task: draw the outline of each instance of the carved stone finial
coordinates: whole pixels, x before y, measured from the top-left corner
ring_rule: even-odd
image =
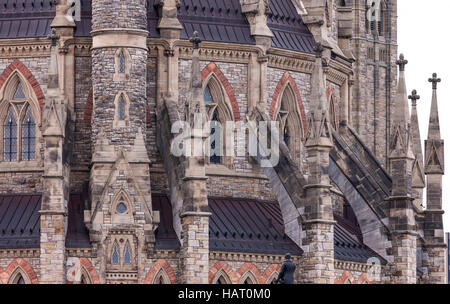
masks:
[[[316,43],[313,48],[313,50],[315,53],[317,58],[322,58],[323,53],[324,49],[323,45],[320,43]]]
[[[418,105],[417,104],[417,100],[420,100],[421,97],[418,94],[417,96],[417,91],[415,90],[413,90],[411,94],[411,95],[408,96],[408,99],[412,100],[413,107],[414,106]]]
[[[407,63],[408,65],[408,60],[405,60],[404,54],[400,54],[399,60],[396,61],[397,65],[399,65],[400,71],[405,71],[405,67]]]
[[[437,84],[441,82],[441,79],[439,78],[437,78],[437,73],[433,73],[432,78],[429,79],[429,82],[432,83],[432,86],[435,91],[437,88]]]
[[[52,42],[52,46],[56,46],[59,39],[60,38],[59,35],[56,34],[56,29],[53,28],[50,35],[47,38],[51,40]]]
[[[199,46],[202,41],[199,37],[199,33],[196,31],[194,31],[193,36],[194,37],[190,38],[190,42],[193,43],[194,47],[194,49],[199,49]]]

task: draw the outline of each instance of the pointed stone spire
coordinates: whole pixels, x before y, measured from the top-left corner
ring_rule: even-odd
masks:
[[[59,91],[59,81],[58,64],[56,51],[57,47],[57,41],[59,40],[59,36],[56,34],[56,30],[53,28],[51,33],[48,37],[51,41],[51,54],[49,70],[48,75],[49,73],[49,80],[47,88],[48,92],[48,94],[54,93],[55,92],[51,89],[58,89]]]
[[[313,145],[321,143],[331,146],[332,145],[331,132],[328,111],[328,104],[326,94],[324,71],[324,66],[326,63],[323,59],[324,46],[319,43],[314,46],[314,50],[316,54],[315,66],[312,78],[312,99],[310,115],[308,123],[308,129],[306,139],[306,145]]]
[[[425,187],[425,182],[424,167],[422,147],[417,110],[417,101],[420,100],[420,96],[418,95],[416,90],[413,90],[411,94],[408,98],[412,101],[411,124],[411,131],[413,152],[415,156],[415,160],[413,164],[412,173],[412,186],[414,194],[416,207],[420,209],[422,208],[423,198],[423,190]]]
[[[432,83],[433,92],[430,115],[428,137],[425,143],[425,173],[427,176],[427,190],[429,194],[427,207],[430,208],[430,205],[434,209],[442,209],[442,176],[444,173],[444,141],[441,139],[437,95],[437,85],[442,79],[437,78],[437,74],[433,74],[433,77],[428,80]],[[431,194],[430,189],[434,189]]]
[[[441,82],[441,78],[437,78],[437,74],[435,72],[429,80],[430,83],[432,83],[432,90],[433,88],[432,97],[432,101],[431,108],[429,125],[428,140],[434,139],[439,140],[441,139],[440,128],[437,97],[437,84]]]
[[[395,101],[395,105],[392,117],[391,144],[391,159],[394,158],[405,157],[409,159],[415,159],[413,152],[410,131],[410,117],[408,103],[408,96],[406,87],[405,72],[405,67],[408,62],[401,53],[397,64],[399,67],[399,77]]]

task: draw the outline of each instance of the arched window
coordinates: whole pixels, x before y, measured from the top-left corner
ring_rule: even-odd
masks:
[[[220,275],[218,279],[217,279],[215,284],[228,284],[228,283],[225,278],[221,275],[221,277]]]
[[[303,133],[303,129],[301,121],[301,117],[296,96],[291,85],[289,83],[284,90],[281,99],[278,103],[278,106],[274,114],[275,121],[278,121],[280,129],[280,140],[283,140],[289,149],[293,158],[296,160],[298,165],[301,166],[301,152]]]
[[[249,272],[246,274],[244,274],[242,281],[241,279],[242,284],[257,284],[257,280],[253,274]]]
[[[124,265],[130,265],[132,264],[131,260],[131,256],[129,242],[127,241],[125,246],[124,253]]]
[[[210,124],[209,153],[210,159],[209,157],[210,164],[220,164],[228,166],[233,166],[232,156],[226,155],[227,147],[227,141],[225,132],[226,124],[234,122],[233,112],[229,102],[219,81],[215,75],[211,75],[206,81],[206,84],[204,88],[204,100],[208,116],[211,122]]]
[[[22,160],[34,160],[36,157],[36,124],[30,107],[28,107],[25,117],[22,122]]]
[[[17,160],[17,124],[15,115],[12,106],[10,106],[6,118],[4,122],[4,160],[9,162]]]
[[[8,281],[8,284],[14,284],[18,285],[27,284],[31,284],[31,282],[26,274],[22,268],[18,267],[17,267],[11,275]]]
[[[215,110],[211,119],[210,136],[210,163],[215,164],[220,164],[221,162],[221,155],[222,157],[221,148],[221,141],[222,133],[221,126],[220,122],[218,118],[217,110]]]
[[[155,277],[154,281],[153,279],[153,284],[170,284],[170,281],[168,276],[166,272],[162,269],[161,268]]]
[[[125,58],[123,52],[121,52],[119,56],[119,73],[125,73]]]
[[[115,265],[119,265],[120,260],[119,253],[118,244],[115,242],[113,246],[113,249],[111,257],[111,264]]]
[[[115,56],[115,73],[113,79],[115,82],[119,82],[128,80],[130,78],[131,62],[131,56],[129,52],[126,48],[121,48],[116,51]]]
[[[17,71],[8,81],[6,86],[3,91],[3,98],[0,102],[0,124],[2,139],[0,143],[1,153],[3,161],[7,162],[26,161],[31,161],[36,160],[37,156],[38,133],[39,131],[37,127],[38,123],[37,119],[40,118],[35,101],[31,98],[31,89],[24,85],[24,81]]]
[[[25,284],[25,282],[22,276],[20,274],[19,276],[16,284],[21,285]]]
[[[114,128],[119,128],[124,127],[126,126],[128,121],[129,121],[129,108],[130,102],[128,97],[125,91],[120,91],[116,96],[114,103],[115,103],[115,113],[113,125]]]

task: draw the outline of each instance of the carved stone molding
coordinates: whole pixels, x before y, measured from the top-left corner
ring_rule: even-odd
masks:
[[[210,260],[229,261],[242,262],[246,262],[250,261],[253,263],[259,263],[282,264],[285,260],[285,255],[274,255],[260,254],[244,253],[222,252],[214,252],[210,251],[209,256]],[[293,262],[298,262],[298,257],[294,256],[292,258]]]
[[[19,257],[24,258],[40,258],[40,249],[38,248],[36,249],[1,249],[0,252],[0,258],[15,258]]]

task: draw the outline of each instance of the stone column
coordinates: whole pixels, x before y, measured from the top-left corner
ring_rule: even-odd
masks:
[[[302,242],[304,253],[301,259],[301,266],[299,270],[300,282],[314,284],[334,284],[334,220],[330,189],[331,189],[330,179],[328,174],[329,160],[329,154],[332,147],[331,129],[329,119],[322,60],[323,46],[319,44],[315,46],[316,56],[315,68],[312,79],[313,90],[312,95],[312,102],[306,139],[306,143],[309,171],[308,184],[305,188],[306,194],[303,230],[305,234]]]
[[[412,196],[412,173],[411,173],[414,157],[410,132],[410,119],[407,94],[406,92],[405,67],[408,62],[402,54],[397,62],[400,68],[400,71],[392,123],[390,150],[390,169],[393,181],[392,192],[388,200],[390,216],[389,220],[392,236],[392,246],[390,254],[394,257],[392,282],[398,284],[416,284],[417,260],[417,234],[414,207],[414,199]]]
[[[183,192],[184,200],[180,216],[182,229],[181,234],[181,244],[180,257],[181,274],[180,283],[187,284],[207,284],[209,277],[209,219],[211,215],[208,205],[208,194],[206,184],[207,179],[206,174],[204,147],[206,138],[210,135],[208,131],[207,135],[202,127],[208,120],[203,99],[199,57],[199,46],[200,40],[196,31],[191,41],[194,45],[192,65],[191,84],[191,98],[188,103],[188,107],[186,110],[186,121],[190,124],[192,132],[190,137],[191,141],[191,155],[186,157],[184,161],[185,168],[185,174],[183,180]]]
[[[43,184],[44,188],[40,216],[41,243],[40,264],[41,275],[40,282],[44,284],[66,284],[66,271],[65,267],[66,261],[65,245],[67,212],[67,207],[69,196],[69,168],[66,161],[63,149],[64,147],[65,129],[67,117],[67,101],[62,98],[59,82],[58,64],[57,55],[57,45],[58,37],[54,28],[50,37],[52,39],[51,56],[51,60],[49,70],[49,81],[47,89],[47,96],[44,109],[43,118],[44,160],[44,167]]]
[[[445,172],[444,149],[444,141],[441,139],[437,95],[437,84],[441,81],[435,73],[429,80],[433,85],[432,103],[431,107],[428,137],[425,143],[425,171],[427,182],[427,208],[425,212],[425,217],[424,234],[425,238],[424,253],[424,266],[427,270],[425,282],[429,284],[443,284],[447,283],[447,279],[445,265],[446,253],[445,236],[443,224],[442,187],[442,177]]]

